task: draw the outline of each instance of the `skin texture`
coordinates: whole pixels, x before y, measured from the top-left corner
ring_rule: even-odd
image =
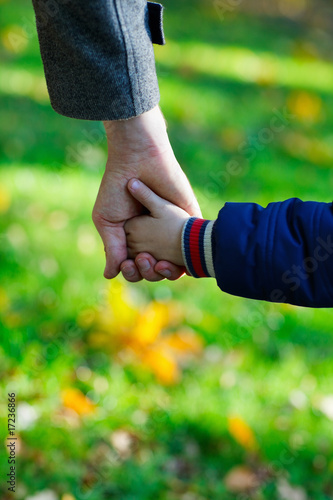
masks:
[[[133,197],[149,210],[149,215],[136,216],[125,223],[125,229],[129,256],[134,258],[143,251],[146,251],[153,255],[157,260],[167,260],[179,266],[184,266],[184,262],[181,249],[181,237],[183,228],[185,223],[189,218],[189,214],[182,209],[157,195],[143,183],[136,179],[131,179],[128,184],[128,189]]]
[[[158,281],[166,277],[173,280],[179,278],[184,272],[184,268],[170,263],[164,260],[158,261],[149,254],[145,253],[138,254],[134,260],[128,257],[125,231],[124,226],[126,221],[145,212],[144,206],[131,196],[127,188],[128,181],[133,178],[139,179],[152,189],[158,195],[184,209],[188,214],[200,217],[201,212],[188,180],[178,163],[173,153],[168,137],[164,118],[159,108],[155,107],[143,115],[127,120],[104,122],[108,143],[108,157],[106,167],[92,214],[94,223],[103,241],[106,254],[105,278],[110,279],[116,276],[121,271],[126,279],[132,282],[138,281],[143,278],[152,281]]]

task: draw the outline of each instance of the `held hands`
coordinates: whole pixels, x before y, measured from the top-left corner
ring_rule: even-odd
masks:
[[[166,277],[173,280],[178,278],[184,273],[184,268],[173,264],[166,260],[157,261],[150,253],[139,253],[135,259],[127,257],[126,237],[124,227],[126,221],[143,213],[143,205],[131,196],[127,188],[128,181],[133,178],[138,178],[158,195],[184,209],[189,215],[200,217],[201,212],[189,182],[174,156],[169,140],[164,119],[160,110],[157,106],[151,110],[139,116],[126,120],[104,122],[108,141],[108,158],[105,171],[93,211],[93,221],[103,241],[106,255],[106,264],[104,276],[109,279],[115,277],[121,271],[127,280],[133,282],[138,281],[144,278],[150,281],[157,281]]]
[[[184,266],[184,262],[181,247],[181,239],[183,227],[185,223],[190,217],[186,211],[160,197],[151,190],[144,184],[136,179],[131,179],[127,186],[129,191],[135,200],[136,200],[149,210],[150,214],[137,216],[127,221],[124,226],[127,240],[127,246],[129,257],[134,258],[142,252],[148,252],[158,260],[165,260],[173,263],[179,266]]]

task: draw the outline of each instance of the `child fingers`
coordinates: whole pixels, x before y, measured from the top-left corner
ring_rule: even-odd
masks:
[[[159,209],[163,207],[166,202],[155,193],[147,186],[143,183],[137,179],[131,179],[128,183],[128,188],[132,196],[148,209],[152,214],[156,213]]]

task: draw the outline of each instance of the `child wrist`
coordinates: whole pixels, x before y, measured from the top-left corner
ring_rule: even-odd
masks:
[[[187,270],[190,275],[197,278],[202,277],[215,277],[215,272],[213,263],[212,240],[213,227],[215,222],[214,220],[201,219],[196,217],[190,217],[185,223],[183,227],[181,242],[182,252],[184,263]]]

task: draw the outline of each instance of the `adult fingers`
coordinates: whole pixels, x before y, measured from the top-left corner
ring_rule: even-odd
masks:
[[[104,278],[111,279],[118,275],[120,269],[120,265],[127,257],[126,235],[123,226],[117,225],[112,225],[100,220],[98,216],[93,216],[94,223],[102,239],[106,256],[106,263],[104,273]]]

